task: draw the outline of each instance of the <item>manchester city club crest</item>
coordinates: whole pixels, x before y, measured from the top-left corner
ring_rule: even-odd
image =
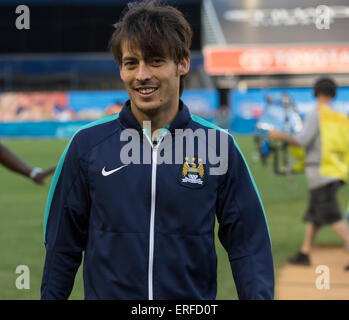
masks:
[[[201,185],[203,184],[204,171],[204,167],[202,163],[202,159],[200,158],[199,158],[197,163],[195,163],[196,159],[196,158],[193,157],[191,163],[188,162],[190,158],[186,157],[185,156],[185,161],[183,165],[182,176],[182,183],[198,184]]]

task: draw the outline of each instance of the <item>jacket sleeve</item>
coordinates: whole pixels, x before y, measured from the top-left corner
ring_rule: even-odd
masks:
[[[79,145],[74,137],[61,157],[54,176],[50,190],[45,214],[44,233],[44,238],[46,250],[46,256],[41,287],[41,299],[67,299],[71,293],[76,273],[81,263],[82,257],[82,253],[86,247],[88,226],[89,200],[87,178],[87,166],[79,156]]]
[[[220,240],[228,255],[239,299],[274,299],[274,270],[269,232],[263,206],[252,176],[241,152],[238,146],[233,140],[229,145],[228,170],[220,187],[217,209],[217,219],[219,223],[218,235]]]

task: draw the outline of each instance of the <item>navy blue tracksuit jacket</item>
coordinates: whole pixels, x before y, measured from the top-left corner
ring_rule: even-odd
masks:
[[[161,141],[154,147],[148,137],[131,112],[128,101],[118,115],[113,115],[84,126],[75,134],[66,148],[57,167],[50,190],[45,214],[44,233],[46,256],[41,289],[41,299],[67,299],[71,293],[75,276],[84,255],[83,270],[85,299],[216,299],[217,260],[214,235],[215,215],[219,224],[218,236],[227,252],[238,294],[240,299],[274,299],[274,276],[270,237],[262,203],[250,172],[238,147],[231,136],[210,123],[190,114],[188,108],[180,100],[180,111]],[[163,163],[159,161],[166,151],[178,149],[181,134],[178,129],[202,130],[207,134],[214,132],[217,146],[199,137],[191,149],[182,144],[182,161],[178,163]],[[217,175],[210,174],[211,165],[208,160],[204,163],[199,154],[200,143],[206,148],[206,156],[210,151],[220,153],[220,141],[223,135],[228,139],[228,153],[224,159],[227,169],[225,173]],[[133,151],[127,149],[132,139],[140,144],[139,156],[149,160],[126,164],[122,159],[122,153],[132,156]],[[128,138],[124,138],[125,129],[131,129]]]

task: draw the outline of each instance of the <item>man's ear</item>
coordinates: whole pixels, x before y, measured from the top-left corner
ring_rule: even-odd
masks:
[[[183,59],[181,60],[183,61],[179,62],[178,67],[179,73],[182,77],[182,75],[186,75],[189,71],[190,67],[190,57],[188,57]]]

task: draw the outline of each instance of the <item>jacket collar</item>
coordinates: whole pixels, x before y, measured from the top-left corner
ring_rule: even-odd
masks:
[[[132,128],[138,131],[142,132],[142,126],[138,122],[132,112],[130,106],[130,100],[125,102],[119,115],[119,119],[121,123],[124,128]],[[191,119],[190,113],[188,107],[184,104],[182,100],[179,100],[179,111],[174,121],[170,124],[169,131],[172,133],[174,133],[176,129],[184,129],[187,125]]]

